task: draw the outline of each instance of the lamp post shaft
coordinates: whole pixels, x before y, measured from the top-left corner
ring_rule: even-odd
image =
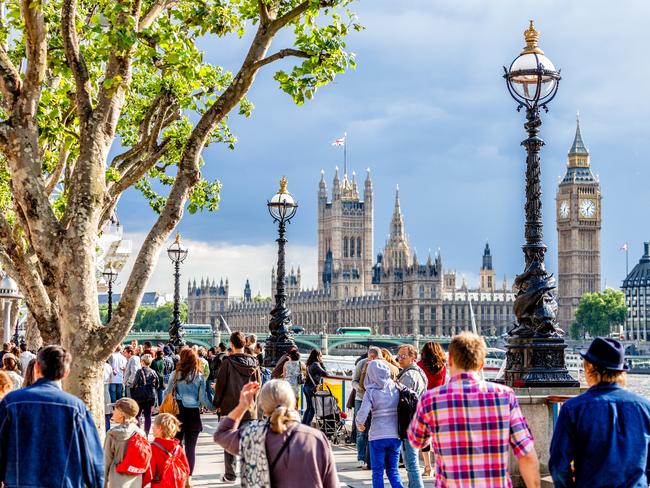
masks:
[[[266,346],[266,351],[264,364],[268,367],[274,367],[282,355],[286,353],[290,348],[295,346],[290,328],[292,324],[291,317],[291,312],[286,305],[287,296],[285,288],[285,246],[287,241],[285,237],[286,229],[286,221],[280,218],[278,231],[279,235],[277,240],[278,246],[277,279],[276,283],[275,306],[271,312],[271,318],[269,324],[270,336]]]
[[[180,260],[174,260],[174,299],[173,318],[170,325],[169,335],[170,337],[170,343],[176,347],[184,346],[183,334],[184,336],[183,329],[180,317]]]
[[[112,299],[112,283],[110,280],[108,283],[108,302],[107,319],[107,323],[111,323],[110,322],[112,318],[112,310],[113,306]]]
[[[527,120],[524,126],[530,136],[521,143],[527,150],[526,173],[526,197],[525,212],[526,216],[525,233],[526,245],[524,249],[526,257],[526,267],[536,257],[543,263],[546,247],[543,243],[543,234],[541,176],[540,149],[545,143],[538,135],[541,124],[538,107],[527,108],[526,115]]]
[[[504,377],[500,380],[512,387],[574,387],[580,384],[571,377],[566,368],[564,354],[566,345],[562,337],[562,331],[557,326],[557,312],[558,308],[555,291],[556,286],[554,277],[545,270],[544,262],[546,247],[543,241],[543,231],[540,151],[544,144],[543,140],[538,136],[541,124],[538,105],[526,109],[526,121],[524,125],[529,137],[520,143],[527,151],[526,164],[525,243],[523,250],[525,257],[525,271],[516,277],[514,286],[517,291],[513,309],[518,323],[509,333]]]

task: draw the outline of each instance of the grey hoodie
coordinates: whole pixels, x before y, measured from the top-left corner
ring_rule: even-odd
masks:
[[[399,392],[395,383],[391,378],[390,369],[384,361],[376,360],[369,362],[364,382],[366,391],[356,419],[357,426],[366,422],[369,413],[372,412],[372,419],[369,434],[369,440],[390,439],[399,439],[397,409],[399,398]]]
[[[106,435],[104,450],[105,474],[105,488],[142,488],[142,475],[131,475],[119,473],[115,470],[115,466],[121,462],[125,455],[129,439],[138,431],[144,437],[144,433],[139,429],[135,423],[119,424],[109,430]]]

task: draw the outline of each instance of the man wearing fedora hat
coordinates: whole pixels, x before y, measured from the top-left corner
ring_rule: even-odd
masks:
[[[622,344],[614,339],[597,337],[588,349],[580,352],[583,359],[586,379],[590,388],[584,393],[567,401],[562,407],[555,427],[550,450],[549,468],[556,488],[573,487],[648,487],[648,460],[650,437],[650,401],[625,389],[627,368]]]

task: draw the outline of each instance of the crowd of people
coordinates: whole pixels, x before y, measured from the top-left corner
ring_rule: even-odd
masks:
[[[219,481],[233,483],[239,475],[241,486],[267,488],[315,487],[339,488],[335,459],[326,433],[312,427],[315,413],[313,402],[327,374],[320,351],[313,350],[304,364],[296,347],[288,350],[272,369],[265,367],[262,350],[255,337],[233,332],[228,344],[209,349],[185,346],[177,351],[168,345],[135,344],[117,348],[107,360],[104,371],[106,419],[104,444],[90,411],[80,399],[63,391],[61,382],[69,375],[72,358],[62,346],[46,346],[35,354],[22,347],[4,344],[0,359],[0,485],[7,487],[55,486],[184,488],[190,486],[195,465],[197,440],[203,428],[201,414],[209,411],[220,415],[213,441],[224,449],[225,470]],[[466,332],[452,338],[447,355],[439,344],[429,341],[419,352],[411,345],[400,346],[395,357],[388,350],[372,346],[356,362],[348,408],[354,409],[352,436],[360,469],[371,468],[373,488],[383,487],[386,478],[392,487],[420,488],[426,479],[433,476],[437,487],[510,486],[509,453],[515,454],[520,474],[527,487],[540,487],[539,463],[533,436],[512,388],[483,380],[481,374],[487,350],[482,337]],[[613,339],[597,338],[582,354],[589,390],[562,405],[551,443],[549,469],[556,487],[648,486],[650,423],[650,401],[625,389],[626,369],[622,345]],[[407,471],[407,482],[402,481],[398,468],[401,459]],[[297,407],[302,394],[304,404],[302,417]]]

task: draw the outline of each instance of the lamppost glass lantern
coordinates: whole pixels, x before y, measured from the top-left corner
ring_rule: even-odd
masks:
[[[282,177],[279,190],[267,203],[268,211],[278,225],[278,249],[277,276],[275,300],[275,306],[271,312],[271,319],[269,324],[270,336],[266,343],[265,366],[274,367],[281,356],[296,345],[292,337],[291,329],[292,323],[290,310],[286,305],[287,295],[285,291],[285,245],[287,241],[285,237],[286,225],[295,216],[298,206],[297,202],[287,190],[287,178]]]
[[[117,279],[118,273],[113,267],[112,263],[108,262],[104,269],[102,273],[102,278],[106,283],[108,287],[108,303],[107,318],[107,322],[110,322],[112,318],[112,310],[113,306],[112,301],[112,288]]]
[[[167,252],[169,257],[173,263],[182,263],[186,258],[188,253],[188,249],[181,243],[180,238],[180,233],[177,233],[174,243],[167,249]]]
[[[276,222],[287,222],[291,220],[296,213],[298,205],[294,198],[287,190],[287,181],[285,177],[281,178],[279,191],[269,200],[267,204],[269,212]]]
[[[554,277],[546,271],[544,261],[547,248],[543,241],[541,166],[540,152],[545,143],[539,136],[541,124],[540,108],[548,111],[547,105],[556,95],[561,74],[538,46],[539,36],[531,19],[530,25],[524,33],[526,46],[508,68],[504,68],[508,91],[518,104],[517,110],[526,109],[526,121],[524,125],[528,137],[520,143],[526,149],[525,216],[525,244],[523,248],[526,269],[513,281],[516,294],[513,310],[517,319],[513,328],[508,331],[506,366],[501,381],[512,387],[574,387],[579,385],[569,374],[565,365],[564,351],[567,347],[563,338],[564,332],[558,325],[557,316],[556,283]]]
[[[508,88],[512,97],[519,103],[519,107],[533,108],[538,106],[546,108],[546,104],[552,100],[557,92],[559,82],[561,78],[560,73],[551,61],[538,46],[539,34],[535,28],[532,19],[529,27],[524,33],[526,45],[519,55],[505,71],[504,77],[507,81]]]
[[[180,318],[180,265],[186,258],[188,254],[188,250],[181,242],[180,237],[180,233],[177,233],[174,243],[167,249],[168,256],[174,265],[174,300],[173,317],[169,328],[170,343],[174,346],[178,348],[185,344],[183,339],[184,333],[183,327]]]

